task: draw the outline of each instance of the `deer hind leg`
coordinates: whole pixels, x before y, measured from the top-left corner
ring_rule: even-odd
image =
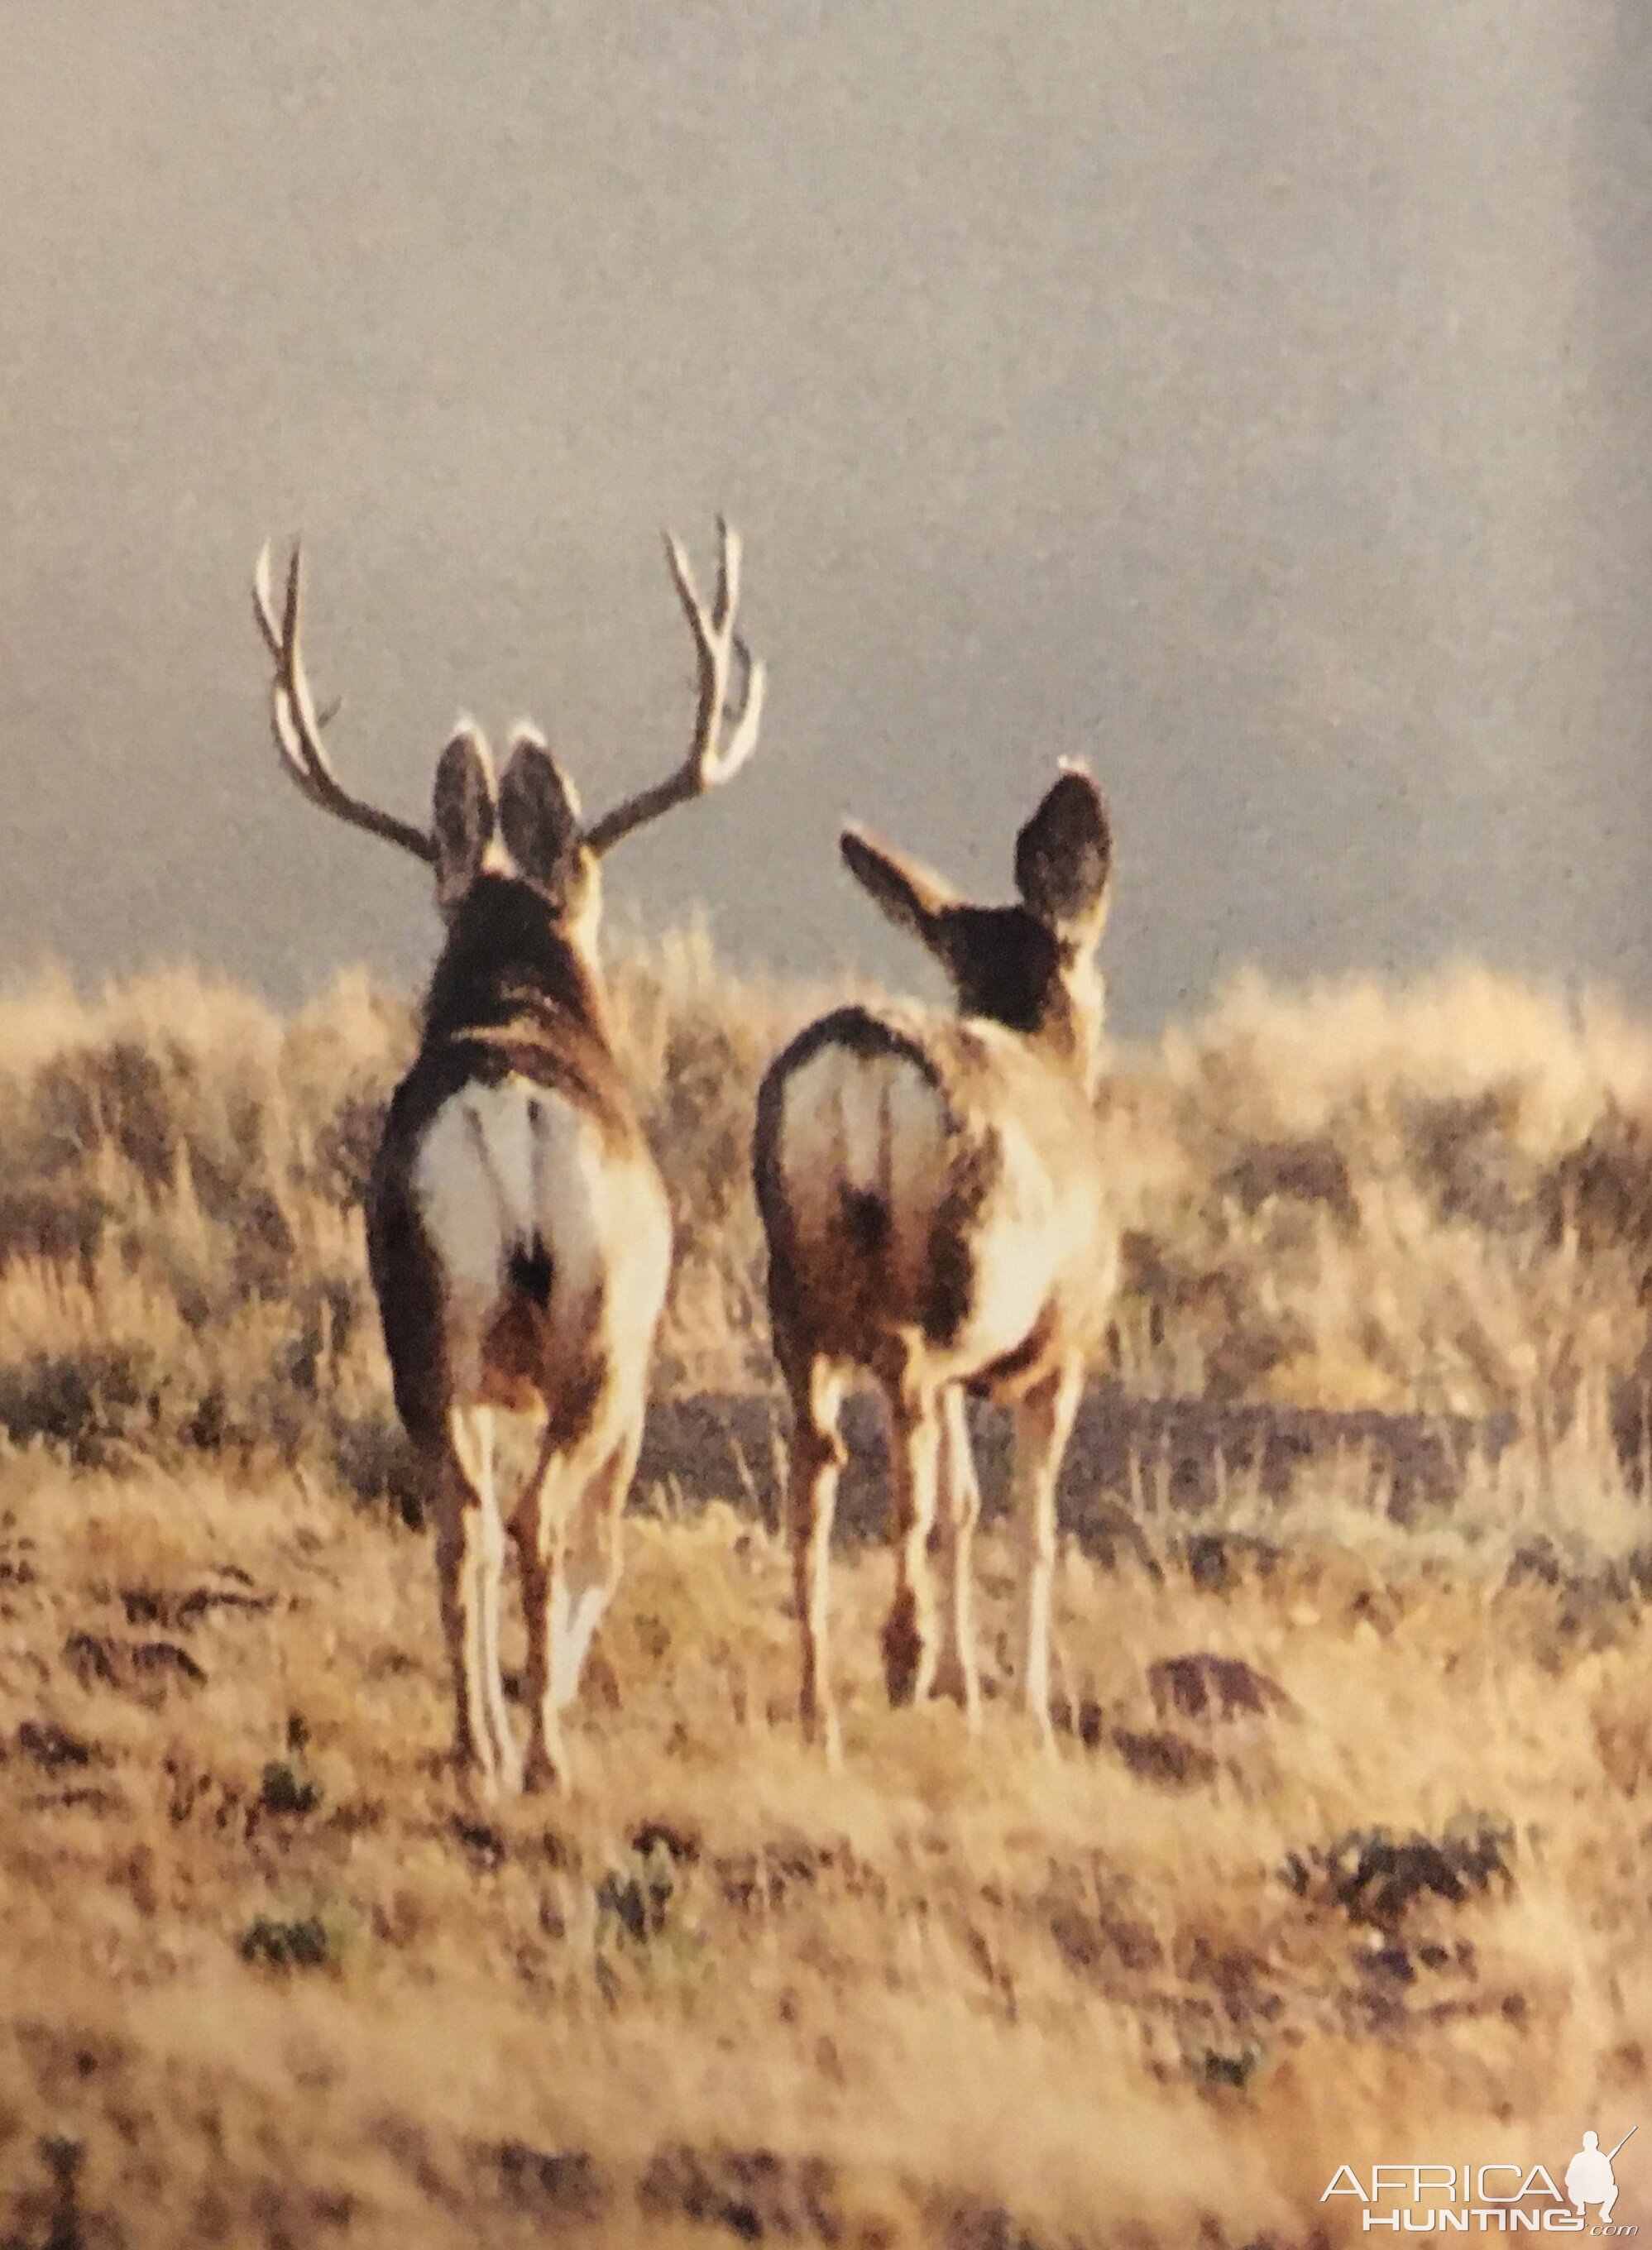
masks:
[[[550,1687],[555,1707],[564,1709],[576,1697],[594,1633],[613,1596],[621,1572],[624,1512],[635,1470],[642,1434],[640,1419],[612,1448],[576,1499],[552,1605]]]
[[[556,1612],[563,1598],[560,1582],[561,1545],[570,1481],[578,1464],[562,1453],[556,1434],[549,1427],[543,1436],[533,1466],[509,1523],[515,1545],[526,1634],[525,1695],[529,1714],[529,1744],[524,1781],[529,1789],[566,1786],[569,1776],[559,1719],[559,1708],[552,1690],[552,1646],[556,1635]]]
[[[980,1714],[972,1610],[972,1540],[979,1512],[979,1491],[964,1390],[955,1384],[944,1397],[937,1519],[934,1544],[943,1584],[939,1653],[930,1693],[955,1700],[964,1711],[971,1732],[978,1727]]]
[[[621,1557],[621,1518],[640,1442],[640,1426],[619,1441],[588,1439],[567,1453],[548,1431],[509,1525],[517,1550],[527,1637],[526,1695],[530,1715],[526,1783],[529,1788],[565,1786],[570,1772],[559,1715],[574,1700],[592,1635],[619,1580]]]
[[[1051,1605],[1056,1534],[1056,1494],[1059,1474],[1082,1387],[1082,1368],[1065,1366],[1059,1368],[1014,1406],[1014,1507],[1020,1555],[1018,1641],[1020,1707],[1033,1718],[1042,1741],[1053,1744],[1049,1712]]]
[[[840,1754],[840,1737],[827,1656],[829,1550],[838,1484],[847,1451],[837,1424],[842,1399],[842,1378],[828,1361],[811,1356],[786,1369],[792,1414],[786,1511],[801,1646],[800,1718],[806,1738],[821,1743],[834,1763]]]
[[[928,1695],[936,1668],[935,1605],[930,1554],[937,1508],[943,1412],[940,1398],[933,1386],[917,1384],[906,1372],[888,1384],[896,1582],[894,1602],[882,1634],[882,1653],[889,1702],[899,1707]]]
[[[454,1762],[488,1793],[515,1788],[519,1776],[518,1756],[504,1699],[499,1657],[499,1618],[504,1536],[494,1494],[492,1418],[484,1408],[453,1408],[447,1416],[438,1491],[437,1547],[440,1607],[456,1701]]]

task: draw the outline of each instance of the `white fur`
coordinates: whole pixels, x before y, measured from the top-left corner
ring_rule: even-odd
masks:
[[[892,1247],[881,1255],[890,1284],[886,1308],[896,1325],[912,1318],[924,1280],[935,1224],[946,1191],[957,1128],[943,1096],[916,1064],[895,1050],[862,1056],[845,1047],[826,1046],[792,1074],[785,1087],[777,1156],[785,1197],[800,1246],[839,1259],[853,1254],[840,1225],[845,1195],[858,1191],[884,1195],[889,1208]],[[970,1232],[976,1276],[971,1315],[947,1353],[948,1363],[962,1367],[985,1364],[1013,1349],[1033,1329],[1075,1246],[1085,1246],[1089,1265],[1113,1253],[1111,1232],[1100,1227],[1089,1182],[1056,1181],[1015,1115],[999,1107],[994,1119],[1002,1165],[987,1208]],[[1018,1057],[1012,1035],[982,1025],[978,1034],[989,1044],[1000,1038],[1013,1063]]]
[[[1047,1171],[1015,1119],[1000,1117],[997,1124],[1003,1163],[992,1222],[972,1235],[976,1273],[975,1312],[957,1345],[962,1357],[988,1361],[1012,1349],[1030,1331],[1040,1315],[1075,1226],[1088,1223],[1082,1215],[1065,1211]]]
[[[432,1120],[414,1163],[411,1184],[424,1226],[447,1278],[454,1367],[462,1388],[479,1383],[481,1335],[503,1288],[512,1253],[542,1242],[552,1262],[550,1317],[575,1342],[598,1303],[608,1341],[624,1360],[646,1350],[669,1270],[669,1233],[660,1193],[650,1173],[634,1163],[615,1162],[595,1122],[563,1097],[514,1074],[494,1087],[473,1083],[451,1098]]]
[[[591,1126],[564,1099],[513,1075],[496,1086],[472,1084],[451,1098],[434,1116],[419,1149],[411,1183],[424,1225],[451,1283],[494,1294],[501,1287],[510,1253],[541,1236],[555,1261],[558,1283],[573,1287],[600,1276],[600,1235],[597,1208],[601,1189]]]
[[[583,1370],[598,1352],[607,1384],[593,1425],[570,1451],[548,1461],[536,1538],[544,1554],[566,1542],[565,1560],[552,1579],[549,1641],[550,1701],[559,1710],[574,1701],[591,1642],[612,1589],[612,1570],[604,1563],[604,1519],[621,1506],[646,1391],[653,1337],[669,1281],[671,1223],[663,1186],[644,1149],[617,1154],[597,1122],[559,1094],[514,1074],[494,1087],[473,1082],[450,1098],[430,1122],[413,1164],[409,1185],[444,1275],[447,1353],[457,1405],[486,1396],[483,1351],[507,1285],[511,1253],[539,1242],[550,1258],[550,1344],[543,1381],[554,1386],[558,1362]],[[488,1444],[475,1473],[490,1536],[497,1520]],[[555,1412],[555,1389],[545,1389],[543,1403]],[[489,1417],[472,1408],[484,1438]]]
[[[572,1572],[566,1572],[557,1580],[554,1594],[551,1644],[551,1694],[557,1708],[565,1708],[576,1699],[588,1650],[607,1605],[608,1591],[598,1583],[571,1584]]]
[[[950,1125],[944,1100],[915,1062],[896,1052],[866,1056],[828,1045],[791,1076],[785,1087],[778,1155],[788,1204],[802,1241],[820,1242],[832,1236],[847,1192],[886,1196],[892,1220],[895,1270],[903,1276],[915,1273],[922,1259],[934,1201],[944,1190]]]

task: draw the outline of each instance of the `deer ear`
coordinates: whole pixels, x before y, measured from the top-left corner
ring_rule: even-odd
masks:
[[[1024,904],[1067,945],[1092,944],[1100,935],[1109,904],[1112,857],[1110,826],[1101,790],[1087,771],[1071,766],[1063,772],[1017,836],[1014,859],[1016,885]]]
[[[891,922],[916,937],[932,950],[937,950],[942,921],[957,897],[945,880],[916,861],[877,844],[858,829],[848,827],[840,833],[840,851],[847,868]]]
[[[496,819],[497,786],[488,748],[478,728],[463,721],[443,751],[437,768],[432,800],[432,831],[435,841],[438,901],[444,908],[457,904],[474,881],[493,837]]]
[[[554,896],[562,891],[581,839],[579,799],[574,788],[543,738],[525,727],[514,734],[510,756],[500,789],[500,831],[506,849],[522,876]]]

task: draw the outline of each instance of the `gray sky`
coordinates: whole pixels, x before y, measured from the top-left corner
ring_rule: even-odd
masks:
[[[275,771],[244,584],[264,533],[302,526],[313,559],[312,669],[348,700],[335,740],[349,776],[401,811],[422,811],[434,755],[461,705],[497,729],[530,712],[565,751],[591,808],[664,770],[689,721],[688,649],[657,545],[667,521],[708,560],[719,505],[747,535],[749,630],[773,669],[764,749],[740,785],[617,856],[610,893],[663,923],[703,896],[729,957],[807,970],[905,961],[836,864],[835,825],[853,812],[987,894],[1006,894],[1011,833],[1062,753],[1089,756],[1113,799],[1121,879],[1108,956],[1116,1019],[1135,1030],[1192,1004],[1243,959],[1287,977],[1361,964],[1398,972],[1459,950],[1649,993],[1652,679],[1652,12],[1642,0],[1113,0],[918,6],[916,0],[0,0],[0,749],[12,779],[0,901],[0,963],[56,956],[86,971],[190,953],[291,994],[348,958],[417,973],[436,937],[421,872],[307,810]]]

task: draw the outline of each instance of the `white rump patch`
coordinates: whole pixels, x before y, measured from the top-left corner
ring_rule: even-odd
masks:
[[[778,1165],[794,1225],[803,1244],[828,1242],[838,1233],[846,1199],[856,1194],[876,1197],[888,1210],[895,1271],[916,1277],[922,1268],[933,1211],[945,1190],[950,1127],[945,1101],[914,1060],[895,1050],[867,1055],[829,1045],[810,1058],[785,1083],[778,1140]]]
[[[602,1279],[603,1154],[588,1122],[563,1097],[514,1075],[495,1087],[472,1083],[444,1104],[425,1132],[413,1170],[412,1188],[425,1230],[452,1286],[494,1297],[502,1287],[510,1255],[541,1242],[553,1260],[555,1290],[585,1294]]]
[[[566,1098],[524,1078],[510,1076],[496,1086],[471,1083],[444,1103],[426,1129],[411,1171],[411,1188],[446,1281],[452,1360],[461,1393],[480,1382],[481,1342],[508,1281],[511,1257],[540,1249],[550,1260],[550,1321],[573,1347],[589,1347],[592,1318],[599,1319],[605,1355],[640,1381],[669,1273],[671,1225],[662,1191],[647,1156],[621,1157],[605,1144],[598,1125]]]
[[[936,1242],[962,1137],[970,1132],[917,1063],[896,1049],[866,1054],[832,1044],[817,1050],[785,1082],[778,1132],[778,1166],[798,1246],[817,1275],[853,1273],[869,1238],[844,1224],[856,1196],[874,1197],[886,1211],[888,1232],[876,1249],[876,1319],[890,1327],[921,1326],[927,1317]],[[1071,1198],[1089,1190],[1061,1182],[1008,1101],[994,1101],[978,1122],[991,1122],[999,1143],[996,1178],[984,1206],[967,1219],[967,1251],[973,1274],[967,1317],[944,1349],[947,1366],[967,1370],[1004,1357],[1033,1331],[1061,1275],[1096,1232],[1095,1213]]]

